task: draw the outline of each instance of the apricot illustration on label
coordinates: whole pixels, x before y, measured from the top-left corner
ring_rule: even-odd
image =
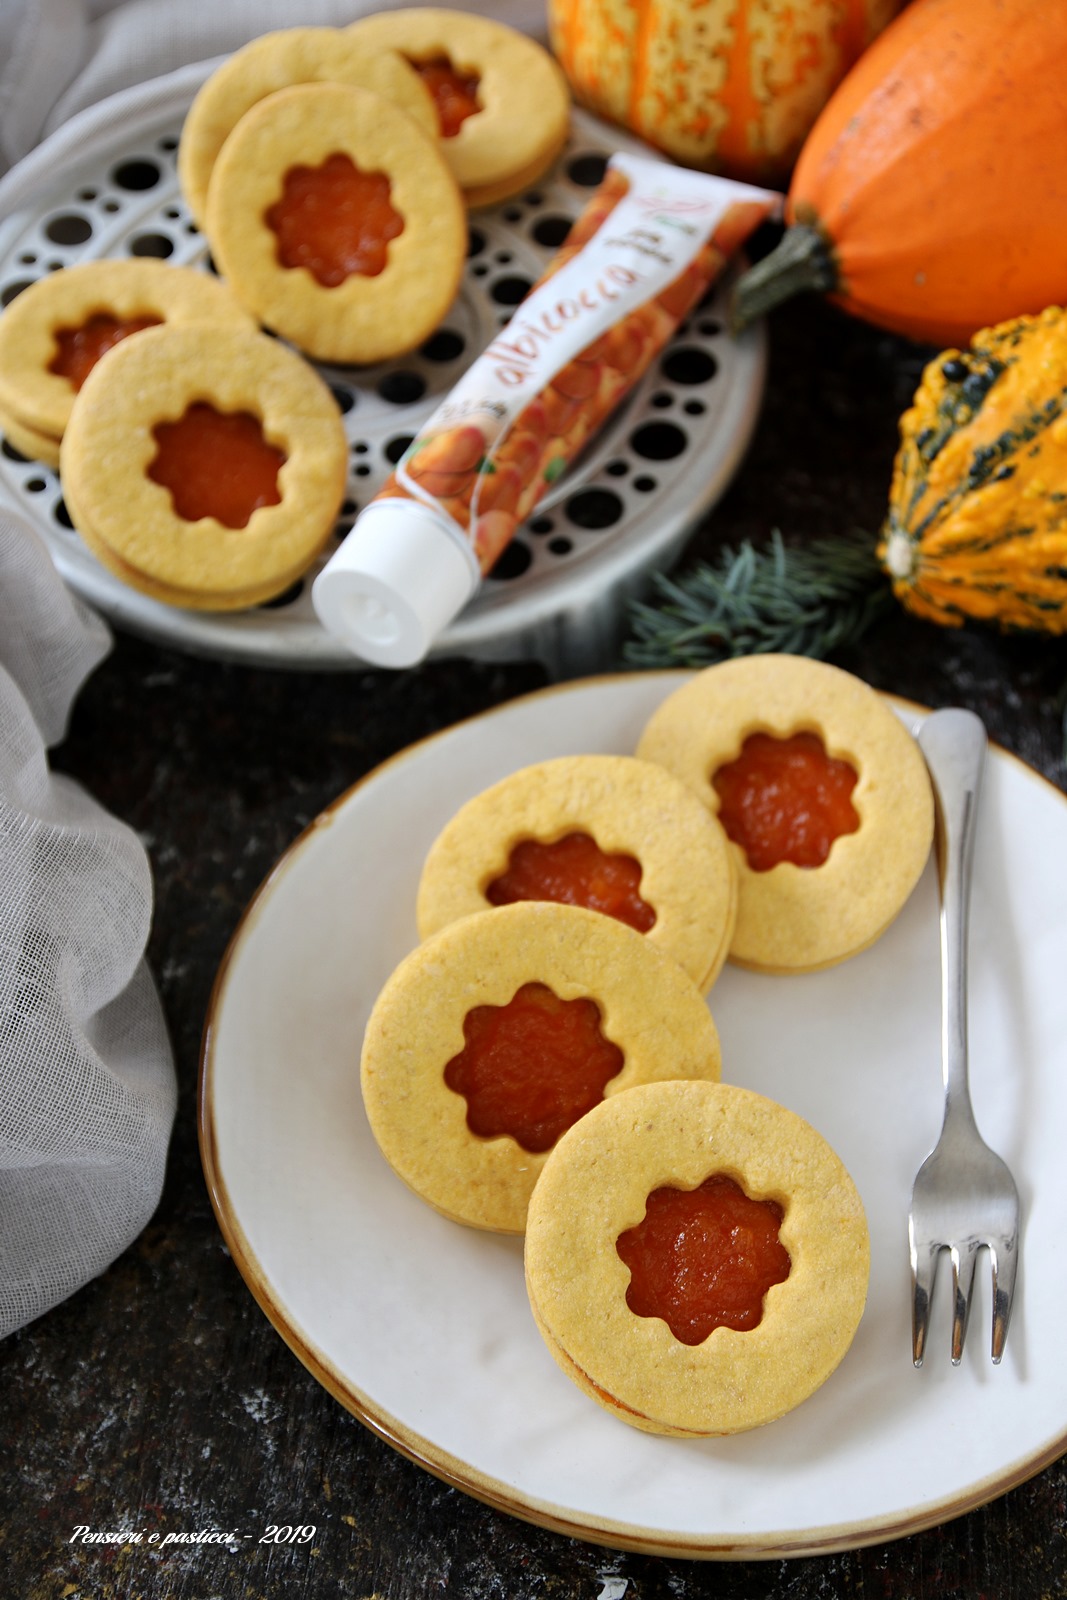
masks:
[[[599,360],[606,366],[620,373],[626,373],[636,368],[641,360],[648,337],[648,328],[642,319],[634,317],[612,327],[585,351],[586,360]]]
[[[428,493],[441,500],[469,498],[473,490],[474,478],[484,458],[486,441],[480,429],[472,425],[463,425],[445,429],[424,438],[404,461],[404,469],[408,476]]]
[[[655,305],[673,319],[679,319],[685,315],[703,292],[708,282],[716,276],[724,264],[726,256],[716,244],[709,242],[697,257],[663,290],[656,296]]]
[[[493,510],[515,514],[525,487],[523,475],[515,465],[490,462],[479,480],[478,504],[480,508],[487,511]]]
[[[539,415],[524,416],[526,420],[522,428],[517,426],[512,429],[496,452],[494,460],[498,470],[511,466],[518,472],[524,483],[532,476],[540,459],[547,423],[542,427],[543,408],[538,407]]]

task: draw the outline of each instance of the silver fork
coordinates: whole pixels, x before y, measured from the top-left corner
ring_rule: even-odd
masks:
[[[983,1141],[975,1121],[968,1086],[967,1029],[967,927],[976,812],[988,740],[981,720],[969,711],[952,708],[930,714],[917,736],[932,779],[936,808],[936,851],[940,896],[940,931],[942,978],[942,1064],[946,1098],[943,1125],[938,1143],[919,1169],[914,1183],[909,1221],[913,1298],[913,1362],[921,1367],[938,1258],[945,1248],[951,1256],[954,1304],[951,1344],[951,1363],[958,1365],[962,1356],[977,1255],[984,1245],[990,1252],[993,1280],[992,1361],[1001,1361],[1011,1311],[1017,1263],[1020,1209],[1016,1185],[1006,1163]]]

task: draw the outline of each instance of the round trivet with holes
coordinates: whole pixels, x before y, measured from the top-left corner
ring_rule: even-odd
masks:
[[[467,608],[439,640],[434,653],[495,660],[540,659],[555,677],[575,676],[607,665],[625,628],[623,601],[641,590],[650,568],[669,566],[698,522],[725,490],[749,442],[762,398],[766,350],[759,328],[735,339],[726,331],[721,288],[696,310],[632,394],[527,522]],[[567,147],[550,173],[523,195],[471,216],[469,257],[461,291],[439,330],[415,354],[371,368],[319,367],[342,408],[350,449],[349,490],[335,534],[339,541],[458,376],[512,314],[598,183],[613,149],[641,149],[630,139],[576,109]],[[150,256],[211,270],[206,241],[188,217],[174,165],[184,113],[213,63],[199,63],[145,86],[133,111],[116,118],[109,101],[81,115],[76,157],[51,163],[47,141],[24,164],[32,190],[0,224],[0,304],[7,304],[34,279],[88,258]],[[359,667],[361,662],[321,627],[310,601],[314,569],[289,592],[266,605],[235,614],[204,614],[172,608],[138,594],[99,566],[70,525],[58,476],[0,438],[0,500],[30,516],[69,585],[120,628],[193,653],[263,665],[303,668]]]

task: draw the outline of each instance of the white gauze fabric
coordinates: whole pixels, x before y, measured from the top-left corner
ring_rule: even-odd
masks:
[[[158,998],[144,960],[153,900],[149,864],[136,837],[81,790],[49,770],[46,749],[62,736],[77,689],[110,645],[106,627],[66,592],[33,528],[0,508],[0,1338],[31,1320],[105,1269],[142,1229],[158,1203],[175,1106],[175,1069]],[[95,141],[136,126],[145,108],[189,103],[201,70],[262,32],[299,25],[340,25],[387,6],[384,0],[228,0],[214,7],[184,0],[0,0],[0,218],[27,202]],[[544,40],[544,0],[458,0],[455,9],[481,11]]]
[[[152,881],[145,851],[133,831],[101,808],[82,788],[49,768],[46,748],[62,739],[77,690],[111,647],[107,627],[65,589],[37,532],[20,517],[0,511],[0,1338],[38,1316],[104,1270],[138,1235],[158,1205],[176,1102],[176,1075],[162,1010],[144,959],[152,908]]]

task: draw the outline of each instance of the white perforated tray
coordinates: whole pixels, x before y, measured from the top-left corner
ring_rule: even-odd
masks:
[[[703,515],[724,492],[749,442],[764,391],[765,339],[759,328],[735,340],[726,330],[719,290],[691,316],[658,362],[519,533],[473,601],[441,638],[434,653],[498,660],[536,658],[561,678],[601,668],[617,644],[623,599],[637,591],[651,566],[668,566]],[[611,150],[640,148],[622,134],[576,110],[567,147],[549,175],[513,201],[472,215],[468,264],[460,294],[437,334],[409,358],[370,368],[319,367],[342,407],[350,448],[349,488],[336,534],[342,538],[411,438],[470,361],[511,314],[596,186]],[[199,63],[150,84],[134,117],[113,118],[106,102],[84,117],[76,161],[50,167],[46,146],[35,152],[33,198],[0,223],[0,305],[41,276],[86,258],[148,256],[211,269],[206,242],[189,218],[176,180],[175,155],[185,111],[213,63]],[[4,439],[0,443],[0,498],[32,517],[67,582],[117,626],[191,652],[259,664],[317,668],[361,666],[318,622],[310,602],[311,572],[286,595],[240,614],[204,614],[171,608],[142,596],[103,569],[70,526],[57,473],[25,459]]]

